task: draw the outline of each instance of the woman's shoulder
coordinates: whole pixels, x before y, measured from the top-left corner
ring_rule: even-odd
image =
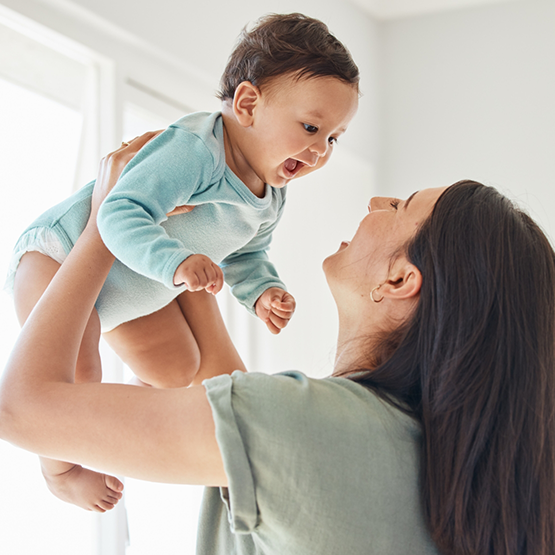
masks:
[[[436,553],[430,541],[420,510],[419,474],[420,430],[415,421],[370,390],[351,380],[342,378],[313,379],[300,372],[288,372],[272,375],[237,372],[212,378],[204,383],[214,416],[217,438],[229,483],[226,528],[231,523],[235,532],[251,533],[271,548],[267,553],[368,553],[368,542],[375,542],[374,553]],[[328,526],[329,521],[341,526]]]
[[[223,396],[232,402],[235,412],[246,414],[245,423],[254,418],[276,430],[276,422],[287,428],[302,420],[304,430],[313,427],[321,433],[335,433],[341,428],[343,433],[347,430],[354,435],[381,435],[402,437],[411,441],[420,439],[420,426],[415,420],[369,389],[347,378],[332,377],[326,378],[312,378],[299,371],[288,371],[277,374],[251,373],[236,372],[231,375],[219,376],[205,382],[209,400],[215,401]],[[337,423],[341,423],[339,429]]]

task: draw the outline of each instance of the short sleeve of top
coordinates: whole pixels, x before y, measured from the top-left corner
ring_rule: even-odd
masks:
[[[216,434],[229,484],[227,488],[207,488],[200,519],[197,551],[198,555],[308,555],[437,554],[424,524],[419,495],[419,466],[420,430],[415,421],[351,380],[339,378],[311,379],[298,371],[273,375],[236,372],[232,375],[218,376],[204,382],[216,425]]]

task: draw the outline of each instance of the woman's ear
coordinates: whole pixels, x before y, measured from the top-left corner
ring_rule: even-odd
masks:
[[[420,270],[413,264],[403,257],[395,262],[390,271],[390,275],[380,288],[379,293],[385,297],[394,300],[401,300],[415,298],[420,292],[422,284],[422,276]]]
[[[243,81],[236,88],[233,100],[233,109],[235,117],[241,126],[246,127],[250,127],[253,122],[255,109],[260,100],[260,89],[248,81]]]

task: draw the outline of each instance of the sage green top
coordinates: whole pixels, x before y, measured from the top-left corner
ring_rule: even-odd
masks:
[[[417,422],[378,398],[374,393],[350,380],[342,378],[312,379],[299,372],[290,372],[274,375],[237,372],[232,375],[221,375],[204,382],[215,421],[217,441],[221,450],[229,484],[229,488],[207,488],[200,517],[196,555],[435,555],[439,553],[431,540],[423,519],[419,489],[419,455],[421,432]]]

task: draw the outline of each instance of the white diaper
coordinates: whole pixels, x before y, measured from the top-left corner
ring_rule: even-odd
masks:
[[[60,264],[66,259],[67,255],[56,233],[49,228],[45,227],[38,227],[29,230],[20,237],[14,248],[8,271],[4,288],[10,295],[13,294],[13,288],[16,270],[23,255],[28,252],[38,252],[54,260]]]

